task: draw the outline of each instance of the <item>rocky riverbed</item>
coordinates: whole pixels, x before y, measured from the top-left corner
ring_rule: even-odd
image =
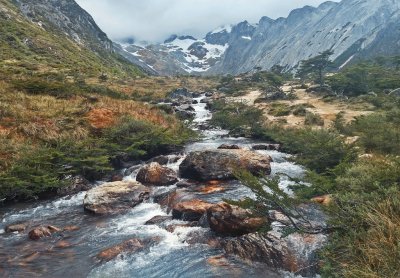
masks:
[[[326,235],[303,235],[296,233],[283,237],[282,226],[286,217],[273,212],[266,217],[255,217],[250,211],[224,203],[223,199],[239,200],[246,197],[255,197],[250,190],[234,179],[233,172],[239,166],[257,174],[276,176],[283,173],[280,179],[280,187],[289,193],[290,177],[302,178],[303,168],[288,161],[289,155],[279,152],[279,146],[244,138],[230,138],[227,131],[210,128],[207,124],[211,117],[206,105],[214,98],[212,93],[193,93],[179,90],[165,105],[171,105],[176,112],[193,119],[192,127],[203,135],[201,140],[187,145],[183,152],[155,158],[121,171],[122,180],[82,187],[83,191],[55,200],[2,208],[0,212],[0,277],[62,277],[67,275],[73,277],[221,277],[231,275],[235,277],[286,277],[298,275],[314,277],[318,266],[316,252],[326,241]],[[324,225],[325,217],[315,206],[307,205],[303,209],[315,225]],[[268,234],[256,232],[267,223],[273,228]]]

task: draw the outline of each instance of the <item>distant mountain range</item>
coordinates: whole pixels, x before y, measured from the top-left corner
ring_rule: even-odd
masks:
[[[301,60],[307,59],[321,52],[329,49],[334,51],[333,59],[339,68],[364,58],[371,58],[376,56],[400,54],[400,0],[343,0],[339,3],[328,1],[317,7],[306,6],[292,11],[287,18],[279,18],[275,20],[264,16],[257,24],[251,24],[245,21],[236,25],[222,27],[207,34],[205,38],[197,39],[191,36],[181,36],[173,35],[162,44],[137,44],[128,41],[120,42],[122,48],[126,56],[133,56],[132,61],[140,65],[163,75],[178,74],[236,74],[250,71],[256,67],[268,69],[277,64],[283,66],[288,70],[296,68]]]

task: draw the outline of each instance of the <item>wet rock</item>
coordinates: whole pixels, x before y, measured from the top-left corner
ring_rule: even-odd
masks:
[[[180,119],[185,120],[189,120],[194,118],[195,117],[195,113],[189,111],[181,110],[176,110],[176,114]]]
[[[169,225],[165,228],[168,232],[172,233],[176,232],[177,229],[180,228],[194,227],[198,226],[198,222],[197,221],[193,221],[188,223],[182,224],[173,224]]]
[[[274,150],[279,151],[281,147],[281,145],[279,144],[260,144],[252,146],[252,149],[255,150]]]
[[[168,192],[154,196],[154,202],[158,203],[162,207],[167,209],[167,213],[170,213],[174,206],[180,202],[189,201],[189,200],[193,200],[194,196],[192,193],[182,190],[175,190],[171,192]]]
[[[69,241],[62,240],[58,242],[57,242],[55,246],[57,248],[62,248],[60,249],[68,248],[72,246],[71,243],[67,242]]]
[[[215,94],[212,92],[206,92],[205,95],[207,97],[211,97]]]
[[[222,145],[217,148],[220,149],[240,149],[242,148],[237,145],[222,144]]]
[[[67,180],[68,185],[64,187],[59,188],[57,191],[57,195],[60,196],[65,196],[75,194],[80,192],[89,190],[91,186],[88,180],[81,176],[76,176]]]
[[[88,191],[84,199],[84,206],[85,210],[98,215],[111,214],[118,213],[136,206],[149,198],[150,190],[141,184],[136,182],[127,182],[122,181],[118,182],[113,182],[104,184]]]
[[[220,192],[222,192],[226,190],[223,186],[215,185],[208,185],[198,188],[198,191],[204,194],[210,194]]]
[[[178,203],[174,206],[172,211],[172,215],[174,219],[180,219],[186,221],[198,221],[207,210],[209,208],[214,205],[200,200],[195,199],[197,200],[192,200],[179,203]]]
[[[104,250],[97,255],[97,258],[103,261],[109,261],[113,259],[122,253],[133,253],[141,250],[145,247],[142,241],[136,238],[135,238],[123,242],[123,243],[114,246]]]
[[[169,163],[174,163],[178,161],[181,157],[182,156],[176,155],[163,155],[152,158],[145,163],[149,164],[153,162],[155,162],[161,165],[166,165]]]
[[[152,218],[145,223],[145,225],[159,225],[169,220],[172,220],[172,217],[170,216],[156,216]]]
[[[241,237],[225,239],[221,243],[227,254],[239,256],[243,259],[255,262],[260,262],[272,267],[286,270],[304,276],[311,277],[317,273],[318,269],[318,262],[317,253],[326,243],[327,237],[321,234],[313,235],[300,234],[295,233],[283,238],[282,234],[275,232],[267,233],[254,233],[241,236]]]
[[[179,188],[187,188],[193,186],[193,183],[191,183],[187,181],[181,181],[179,182],[175,185]]]
[[[211,265],[211,266],[215,266],[219,267],[224,266],[230,266],[230,264],[227,258],[223,255],[221,255],[217,256],[210,257],[207,259],[207,263]]]
[[[136,180],[146,185],[162,186],[171,185],[178,181],[177,174],[175,171],[167,167],[162,167],[158,162],[153,162],[153,163],[146,165],[139,170]]]
[[[215,232],[222,235],[229,236],[238,236],[250,233],[255,232],[264,226],[268,222],[266,218],[256,217],[252,215],[250,211],[241,208],[236,206],[232,206],[225,203],[221,203],[208,208],[207,213],[207,218],[210,228]]]
[[[247,170],[253,174],[258,175],[269,175],[271,172],[270,162],[272,161],[271,157],[247,150],[242,149],[240,150],[212,150],[192,152],[187,156],[180,166],[180,171],[181,177],[191,179],[203,181],[212,180],[223,180],[234,179],[234,173],[238,168]]]
[[[44,237],[51,237],[53,233],[59,232],[63,231],[62,230],[54,226],[49,225],[47,226],[41,226],[37,227],[30,231],[28,235],[29,239],[34,240],[38,240]]]
[[[76,226],[67,226],[63,228],[63,231],[71,232],[80,230],[80,227]]]
[[[193,99],[192,104],[198,104],[199,103],[198,100],[194,100]]]
[[[27,227],[27,224],[23,223],[19,223],[21,224],[15,224],[9,225],[5,227],[5,232],[8,233],[12,233],[17,232],[19,233],[25,231]]]
[[[115,175],[113,175],[111,179],[112,182],[121,181],[123,180],[123,176],[119,174]]]

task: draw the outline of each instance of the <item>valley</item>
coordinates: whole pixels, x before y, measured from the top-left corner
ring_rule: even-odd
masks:
[[[400,205],[400,61],[398,25],[400,6],[397,0],[341,0],[292,10],[287,17],[271,18],[264,16],[256,23],[225,24],[201,37],[178,33],[161,42],[145,42],[130,37],[111,40],[90,15],[73,0],[0,0],[0,277],[276,277],[399,277]]]

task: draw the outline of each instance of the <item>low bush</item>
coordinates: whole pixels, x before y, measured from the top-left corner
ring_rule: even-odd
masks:
[[[320,115],[312,113],[313,112],[306,112],[305,119],[304,123],[306,124],[304,125],[314,126],[312,125],[320,126],[324,126],[324,121]]]

